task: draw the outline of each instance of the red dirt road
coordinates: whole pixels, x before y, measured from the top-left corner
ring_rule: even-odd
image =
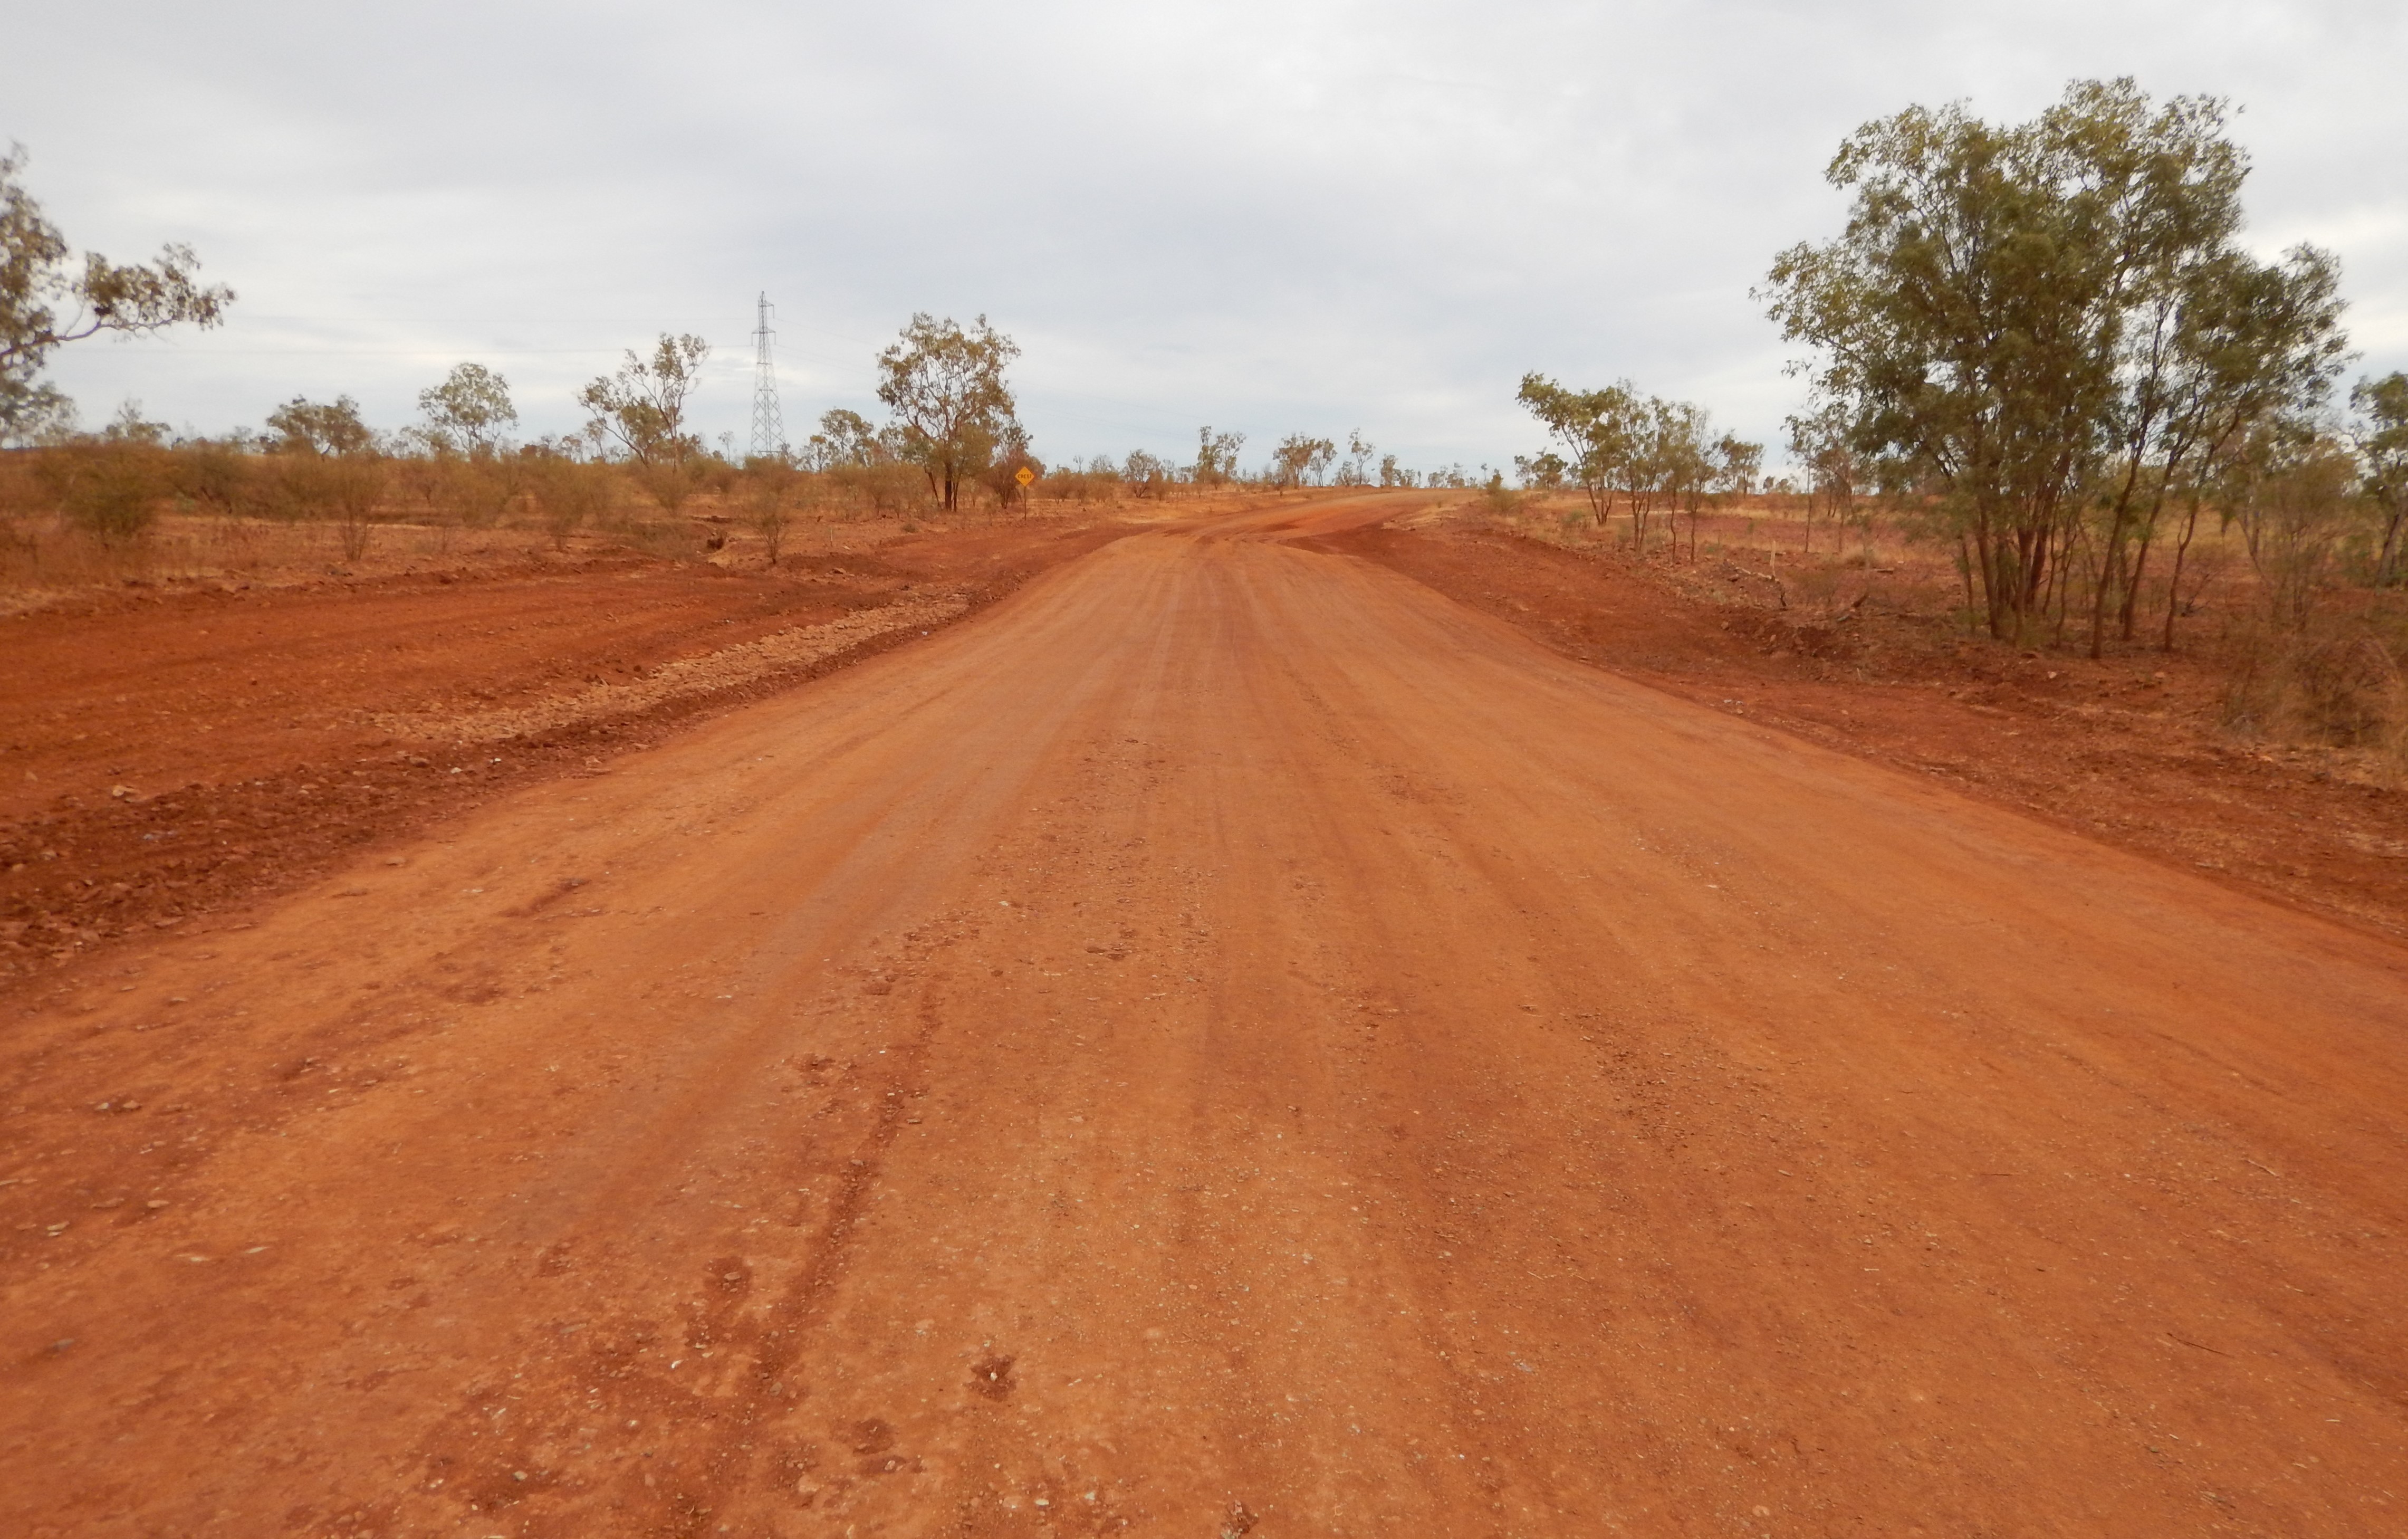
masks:
[[[75,1004],[12,1020],[0,1066],[0,1533],[102,1535],[2380,1534],[2408,1527],[2408,1331],[2399,1311],[2408,1206],[2408,952],[1587,669],[1390,572],[1266,537],[1277,513],[1126,539],[1037,581],[978,618],[620,761],[611,775],[526,789],[226,930],[123,952]],[[1370,502],[1296,519],[1308,531],[1377,514]]]

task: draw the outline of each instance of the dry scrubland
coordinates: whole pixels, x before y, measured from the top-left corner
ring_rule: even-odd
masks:
[[[1331,545],[1384,563],[1586,660],[2048,815],[2077,828],[2391,934],[2408,934],[2408,820],[2401,811],[2400,594],[2337,584],[2296,632],[2275,631],[2237,536],[2213,533],[2197,547],[2178,652],[2126,648],[2095,664],[2067,649],[2003,646],[1979,634],[1954,568],[1872,508],[1836,521],[1799,496],[1757,496],[1651,520],[1641,542],[1627,514],[1600,526],[1576,494],[1179,489],[1140,496],[1089,476],[1011,503],[968,496],[952,516],[919,500],[898,510],[836,477],[786,472],[705,477],[671,513],[618,467],[573,467],[591,495],[572,526],[525,487],[495,503],[381,499],[360,524],[161,498],[136,535],[106,537],[42,500],[39,459],[18,455],[3,611],[14,657],[0,756],[0,941],[8,972],[27,979],[98,948],[291,886],[351,848],[416,827],[530,777],[586,772],[683,719],[824,672],[972,612],[1030,575],[1134,528],[1227,511],[1395,497],[1383,523]],[[145,448],[157,485],[201,456]],[[241,470],[272,486],[276,457],[257,456]],[[503,467],[460,464],[448,471],[470,482]],[[388,488],[429,466],[385,465]]]
[[[1856,755],[1913,770],[2117,844],[2392,936],[2408,936],[2408,795],[2403,795],[2398,643],[2408,601],[2397,591],[2337,584],[2297,631],[2273,626],[2236,532],[2202,541],[2176,651],[2114,646],[2095,661],[2079,647],[2014,646],[1990,640],[1964,607],[1958,569],[1872,510],[1837,529],[1790,498],[1762,499],[1700,516],[1693,556],[1687,520],[1638,553],[1624,519],[1600,531],[1576,498],[1449,498],[1428,511],[1333,541],[1333,548],[1381,561],[1582,659]]]
[[[1032,502],[947,516],[924,507],[903,515],[830,496],[779,530],[776,565],[739,478],[692,497],[674,517],[641,503],[614,467],[587,467],[593,484],[626,496],[574,532],[523,504],[472,522],[412,522],[423,510],[379,504],[365,537],[330,520],[183,511],[164,500],[137,536],[105,538],[38,504],[10,522],[11,581],[0,592],[0,620],[13,661],[0,696],[0,970],[22,978],[130,935],[154,932],[302,880],[348,850],[458,811],[530,778],[593,771],[607,756],[694,717],[857,661],[983,607],[1030,576],[1112,537],[1159,504]],[[1182,498],[1186,511],[1243,505],[1242,495]]]

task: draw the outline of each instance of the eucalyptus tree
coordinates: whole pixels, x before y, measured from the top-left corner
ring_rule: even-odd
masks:
[[[891,456],[892,444],[882,440],[879,429],[865,417],[850,409],[837,408],[824,412],[819,420],[819,430],[810,436],[803,454],[813,470],[867,467]]]
[[[1026,440],[1016,421],[1016,405],[1004,371],[1021,351],[1010,338],[995,330],[982,314],[968,328],[918,311],[878,359],[881,380],[877,393],[900,428],[906,455],[923,467],[934,494],[948,512],[955,508],[959,487],[986,470],[998,447]]]
[[[1285,437],[1274,447],[1271,472],[1274,485],[1283,490],[1318,483],[1337,456],[1337,447],[1333,440],[1299,433]]]
[[[377,433],[363,419],[359,403],[348,395],[341,395],[332,403],[314,402],[298,396],[269,412],[265,420],[280,452],[322,457],[356,456],[373,452],[378,446]]]
[[[1370,469],[1377,447],[1362,437],[1360,428],[1350,430],[1345,453],[1335,479],[1340,485],[1359,486],[1369,484]]]
[[[1238,475],[1238,459],[1246,437],[1242,432],[1215,433],[1209,424],[1199,428],[1196,460],[1189,472],[1190,480],[1200,487],[1216,487],[1226,483]]]
[[[1827,180],[1855,195],[1842,235],[1780,253],[1760,294],[1786,338],[1819,350],[1818,391],[1843,414],[1850,447],[1937,491],[1942,523],[1957,538],[1995,636],[2022,640],[2042,615],[2084,528],[2092,493],[2121,467],[2130,484],[2111,494],[2101,535],[2101,594],[2124,580],[2146,467],[2163,467],[2171,450],[2168,371],[2177,369],[2176,341],[2242,277],[2236,237],[2246,156],[2224,136],[2226,106],[2214,97],[2175,97],[2159,107],[2126,79],[2073,82],[2057,103],[2028,124],[1988,124],[1956,106],[1911,108],[1851,134],[1827,169]],[[2328,383],[2339,338],[2329,257],[2303,249],[2272,272],[2287,289],[2290,330],[2251,335],[2213,367],[2226,417],[2263,415]]]
[[[519,421],[505,377],[479,363],[466,362],[453,367],[442,383],[421,391],[416,400],[428,424],[427,438],[437,446],[459,446],[474,456],[491,455],[501,446],[504,434]]]
[[[1842,525],[1853,515],[1856,498],[1864,479],[1851,439],[1851,426],[1844,403],[1820,399],[1806,411],[1784,419],[1791,456],[1805,473],[1803,548],[1811,554],[1813,525],[1818,510]]]
[[[1140,497],[1168,498],[1177,480],[1179,467],[1163,458],[1140,449],[1131,451],[1122,463],[1120,473],[1122,481]]]
[[[1524,375],[1515,399],[1538,419],[1564,452],[1559,457],[1564,475],[1580,485],[1588,501],[1594,522],[1601,528],[1612,512],[1614,494],[1629,482],[1628,470],[1643,431],[1645,409],[1628,380],[1593,391],[1575,391],[1535,372]]]
[[[597,377],[580,390],[576,400],[590,412],[589,430],[598,441],[612,441],[644,470],[677,469],[703,450],[700,437],[687,430],[685,412],[687,398],[699,384],[701,367],[710,346],[697,336],[663,334],[648,357],[629,349],[621,367],[611,374]]]
[[[151,264],[119,265],[88,251],[77,264],[65,240],[19,179],[26,155],[18,145],[0,157],[0,444],[21,440],[47,427],[72,421],[72,408],[63,394],[39,381],[49,356],[63,345],[106,333],[140,337],[180,324],[206,329],[220,324],[236,295],[225,286],[204,286],[195,277],[200,262],[188,245],[167,243]]]
[[[2360,419],[2353,438],[2361,464],[2361,488],[2375,513],[2378,526],[2378,551],[2374,577],[2378,585],[2393,585],[2402,581],[2403,533],[2408,533],[2408,373],[2396,371],[2379,380],[2363,380],[2351,391],[2351,403]]]
[[[1727,433],[1719,438],[1709,452],[1709,478],[1705,491],[1717,505],[1730,505],[1755,490],[1761,471],[1764,453],[1763,446]],[[1693,515],[1691,534],[1691,559],[1695,560],[1697,554],[1695,519]]]
[[[2261,263],[2242,251],[2226,250],[2184,274],[2170,297],[2157,299],[2134,326],[2114,422],[2119,430],[2103,526],[2106,536],[2092,625],[2091,655],[2100,655],[2107,606],[2113,601],[2122,640],[2134,638],[2147,562],[2172,509],[2179,506],[2161,645],[2172,647],[2183,570],[2204,506],[2218,489],[2255,485],[2251,476],[2225,473],[2253,441],[2315,436],[2311,423],[2344,360],[2336,264],[2324,252],[2300,246],[2275,264]]]

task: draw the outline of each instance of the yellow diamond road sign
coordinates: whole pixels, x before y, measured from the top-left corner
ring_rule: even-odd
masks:
[[[1024,466],[1016,472],[1015,479],[1019,485],[1025,488],[1033,482],[1036,478],[1035,472],[1029,467]]]

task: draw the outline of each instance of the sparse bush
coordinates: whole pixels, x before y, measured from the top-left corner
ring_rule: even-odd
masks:
[[[385,463],[369,456],[355,456],[327,462],[327,487],[345,559],[354,564],[366,558],[375,530],[375,515],[386,484]]]
[[[565,550],[578,528],[599,524],[611,503],[614,480],[612,469],[604,466],[580,464],[559,456],[540,455],[525,461],[525,472],[542,527],[551,538],[555,550]]]
[[[225,443],[204,441],[184,446],[166,457],[165,475],[169,491],[196,507],[222,517],[235,517],[247,511],[253,500],[251,458]]]
[[[1482,489],[1480,500],[1484,509],[1493,516],[1511,517],[1518,513],[1529,495],[1507,486],[1501,472],[1493,472]]]
[[[2327,579],[2352,514],[2351,493],[2355,467],[2341,444],[2318,438],[2297,447],[2286,445],[2269,453],[2279,462],[2244,492],[2236,508],[2249,557],[2261,581],[2272,617],[2278,628],[2295,633],[2305,629],[2316,594]]]
[[[774,568],[780,563],[784,539],[794,521],[795,504],[802,489],[804,477],[789,464],[779,459],[758,459],[749,464],[746,473],[750,482],[745,498],[746,523],[762,540],[767,567]]]
[[[2228,640],[2233,655],[2224,700],[2224,726],[2246,736],[2372,751],[2396,771],[2408,766],[2408,682],[2393,651],[2377,636],[2362,629],[2314,638],[2250,626],[2238,628]]]
[[[1119,480],[1140,497],[1160,500],[1168,497],[1176,483],[1177,474],[1175,467],[1166,461],[1142,450],[1131,451],[1122,465]]]
[[[879,515],[895,514],[924,507],[932,501],[926,476],[915,466],[897,463],[837,466],[827,473],[844,495]]]
[[[656,464],[633,464],[627,467],[627,472],[649,496],[666,513],[677,515],[693,496],[703,488],[703,464],[697,457],[681,461],[666,461]]]
[[[262,511],[268,516],[290,521],[320,520],[329,516],[335,504],[333,461],[308,454],[276,453],[262,458],[258,480]]]
[[[44,456],[40,467],[61,514],[73,525],[113,546],[130,543],[148,532],[155,520],[157,501],[167,490],[157,453],[146,447],[119,443],[54,451]]]
[[[1049,469],[1036,490],[1046,497],[1086,505],[1116,499],[1123,486],[1121,471],[1108,455],[1082,463]]]
[[[2298,685],[2298,723],[2307,736],[2341,746],[2395,748],[2403,731],[2408,729],[2408,683],[2404,683],[2399,663],[2378,639],[2366,633],[2311,645],[2300,652],[2295,669]]]

